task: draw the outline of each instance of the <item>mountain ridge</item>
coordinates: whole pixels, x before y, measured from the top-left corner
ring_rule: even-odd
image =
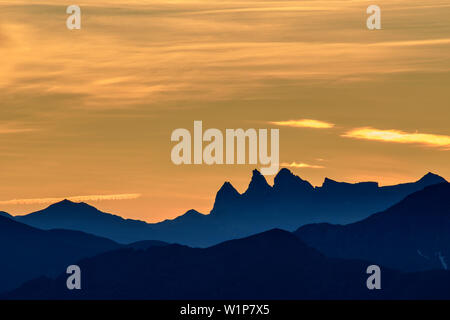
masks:
[[[278,229],[274,229],[262,233],[240,239],[232,240],[204,249],[175,245],[149,248],[145,250],[123,249],[110,251],[77,262],[83,272],[82,281],[82,290],[67,290],[66,285],[67,274],[62,273],[53,280],[47,277],[37,277],[18,288],[3,295],[1,299],[56,299],[60,300],[81,299],[149,299],[166,300],[231,299],[235,300],[314,299],[355,299],[359,300],[380,299],[444,299],[450,297],[450,271],[430,271],[412,274],[404,273],[381,266],[382,274],[382,290],[368,290],[366,286],[367,275],[366,269],[372,262],[357,260],[346,260],[326,257],[315,249],[310,247],[292,233]]]
[[[2,211],[0,211],[0,216],[6,217],[9,218],[13,218],[13,216],[6,212]]]
[[[326,178],[322,187],[314,187],[307,181],[293,174],[290,170],[282,168],[275,177],[273,186],[270,186],[264,176],[257,170],[253,170],[251,180],[246,191],[239,193],[230,182],[225,182],[217,192],[213,207],[209,214],[203,214],[192,209],[174,219],[155,223],[149,223],[139,220],[125,219],[119,216],[103,212],[87,204],[75,204],[68,199],[27,215],[13,217],[18,221],[43,229],[60,228],[78,230],[112,239],[120,243],[129,243],[144,240],[156,240],[205,247],[230,239],[237,238],[274,228],[286,229],[292,231],[305,224],[325,221],[332,223],[349,223],[366,217],[374,212],[380,211],[399,201],[409,194],[421,189],[428,184],[446,180],[439,176],[429,173],[415,182],[385,187],[379,187],[376,183],[370,182],[355,183],[333,182]],[[326,186],[332,184],[331,188]]]
[[[357,258],[369,260],[394,268],[406,271],[418,271],[447,268],[447,262],[450,258],[450,183],[442,183],[429,186],[408,196],[398,203],[381,212],[372,215],[360,221],[345,225],[338,225],[326,223],[311,224],[300,227],[295,233],[299,238],[328,256],[348,259]]]
[[[111,240],[93,235],[80,231],[56,229],[44,231],[6,217],[0,216],[0,255],[4,262],[0,264],[0,291],[5,291],[19,285],[24,281],[40,275],[55,275],[68,266],[81,258],[97,254],[101,252],[119,248],[119,244]]]

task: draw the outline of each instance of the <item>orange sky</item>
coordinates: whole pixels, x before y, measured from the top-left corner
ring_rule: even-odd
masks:
[[[82,10],[82,29],[70,31],[65,27],[66,9],[73,1],[0,1],[0,182],[0,210],[20,214],[43,208],[54,200],[69,197],[125,217],[156,221],[177,216],[192,208],[207,213],[211,209],[216,192],[224,181],[230,181],[242,192],[246,188],[254,165],[174,165],[170,158],[172,130],[179,128],[193,129],[193,120],[202,120],[204,128],[280,128],[280,162],[315,185],[320,185],[325,177],[350,182],[368,180],[389,184],[416,180],[430,170],[450,179],[450,110],[450,5],[448,1],[422,0],[376,1],[382,11],[382,30],[368,31],[365,23],[368,1],[327,0],[321,1],[187,0],[183,1],[151,0],[76,1]]]

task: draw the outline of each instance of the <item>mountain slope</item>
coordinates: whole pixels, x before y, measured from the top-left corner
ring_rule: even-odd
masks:
[[[126,248],[131,248],[141,250],[145,250],[151,247],[160,247],[169,245],[171,244],[162,241],[154,240],[142,240],[144,241],[140,241],[125,245],[123,246]]]
[[[79,262],[82,272],[82,290],[67,290],[65,283],[67,275],[61,274],[55,281],[42,277],[29,282],[18,289],[1,297],[8,299],[216,299],[376,299],[446,298],[450,297],[450,272],[434,272],[409,275],[387,269],[382,267],[382,290],[368,290],[366,286],[366,268],[371,263],[352,260],[330,259],[306,245],[291,233],[280,230],[272,230],[243,239],[229,241],[206,249],[198,249],[177,245],[150,248],[146,250],[123,249],[105,253]]]
[[[308,182],[293,174],[288,169],[281,169],[274,180],[274,185],[270,186],[264,177],[255,169],[247,190],[241,194],[227,181],[217,193],[214,205],[209,215],[204,215],[194,210],[190,210],[176,219],[150,224],[140,221],[126,219],[102,212],[84,203],[73,203],[67,200],[50,206],[43,210],[23,216],[15,217],[16,220],[42,229],[60,228],[78,230],[109,238],[122,243],[127,243],[144,240],[159,240],[171,243],[182,243],[187,245],[204,247],[227,240],[246,236],[274,228],[280,228],[292,231],[302,225],[315,222],[348,223],[367,217],[371,213],[383,210],[399,201],[409,194],[422,189],[426,186],[445,181],[442,177],[429,173],[417,182],[387,187],[379,187],[377,183],[371,182],[353,184],[337,182],[326,178],[323,185],[315,188]]]
[[[22,216],[14,216],[15,220],[38,228],[47,230],[56,228],[63,229],[77,230],[109,238],[119,242],[133,242],[139,240],[147,240],[146,236],[149,231],[149,225],[142,221],[126,219],[116,215],[105,213],[85,203],[75,203],[68,200],[63,201],[53,204],[43,210]]]
[[[436,269],[445,269],[450,267],[450,183],[443,183],[427,187],[423,190],[413,193],[397,204],[382,212],[373,215],[361,221],[347,225],[315,224],[300,227],[295,233],[299,238],[328,256],[347,258],[367,259],[394,268],[410,271]]]
[[[6,212],[2,211],[0,211],[0,216],[9,218],[13,218],[11,215]]]
[[[322,290],[329,285],[321,282],[332,276],[325,257],[304,245],[299,239],[287,232],[279,230],[274,230],[244,239],[230,241],[205,249],[197,249],[176,245],[152,248],[145,251],[121,250],[106,253],[90,259],[85,259],[79,263],[84,275],[82,284],[83,290],[70,292],[64,288],[66,275],[62,275],[55,281],[41,278],[26,285],[8,296],[10,298],[26,298],[43,297],[47,298],[142,299],[214,299],[231,298],[236,299],[253,298],[257,299],[272,298],[319,297]],[[364,291],[362,286],[357,284],[363,280],[355,278],[355,282],[349,285],[355,292]],[[324,277],[311,277],[311,271],[324,273]],[[311,278],[317,279],[311,282]]]
[[[85,257],[93,256],[99,253],[119,248],[120,246],[111,240],[102,238],[77,231],[63,230],[57,230],[43,231],[15,221],[0,215],[0,292],[6,291],[18,286],[25,281],[41,275],[46,275],[53,276],[62,272],[68,265],[72,264]]]

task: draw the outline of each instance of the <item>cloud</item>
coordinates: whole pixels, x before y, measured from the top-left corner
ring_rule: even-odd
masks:
[[[138,193],[134,193],[132,194],[123,194],[101,195],[97,195],[75,196],[70,197],[48,198],[21,199],[14,199],[10,200],[0,201],[0,205],[12,205],[44,204],[53,203],[61,201],[65,199],[76,202],[87,201],[91,201],[114,200],[130,200],[139,198],[142,195]]]
[[[26,1],[12,1],[0,0],[0,4],[8,5],[9,19],[1,25],[0,42],[8,45],[0,54],[9,62],[0,66],[0,88],[9,96],[18,96],[24,93],[41,95],[70,94],[81,98],[77,106],[102,109],[133,108],[137,105],[190,100],[227,100],[260,90],[267,92],[268,82],[289,80],[346,81],[361,81],[378,80],[379,75],[410,72],[447,72],[449,68],[445,55],[450,39],[433,32],[435,39],[417,39],[408,33],[394,41],[368,39],[361,28],[349,23],[360,6],[359,2],[337,1],[225,1],[117,0],[99,0],[80,3],[82,10],[89,10],[89,31],[68,32],[60,20],[61,3],[57,0],[47,0],[31,5]],[[336,9],[341,13],[333,26],[325,26],[322,21],[336,18]],[[350,33],[349,42],[335,41],[341,39],[340,29]],[[398,5],[401,12],[411,7],[410,3]],[[440,17],[432,16],[434,21]]]
[[[284,167],[301,168],[307,168],[320,169],[325,167],[323,166],[317,165],[313,165],[305,163],[300,162],[300,163],[293,162],[291,163],[282,163],[281,166]]]
[[[281,121],[269,122],[272,124],[282,126],[297,127],[322,129],[331,128],[335,126],[334,124],[323,121],[310,119],[298,119],[300,120],[295,120]]]
[[[414,40],[400,41],[378,42],[377,43],[369,44],[369,46],[374,46],[393,47],[401,47],[422,46],[429,46],[446,44],[450,44],[450,38],[440,38],[438,39]]]
[[[268,2],[266,7],[257,7],[237,8],[233,8],[213,10],[208,10],[196,11],[185,13],[190,15],[197,14],[202,14],[200,15],[209,14],[236,13],[244,13],[265,12],[282,12],[287,11],[285,12],[306,11],[333,11],[342,10],[342,8],[329,6],[304,6],[306,5],[298,6],[288,6],[280,7],[276,6],[272,6]]]
[[[349,131],[342,135],[344,137],[359,139],[378,141],[390,142],[399,143],[416,144],[420,144],[429,146],[434,147],[439,147],[443,148],[450,147],[450,136],[446,135],[431,134],[425,133],[410,133],[399,130],[392,129],[390,130],[384,130],[376,129],[369,127],[363,127],[361,128],[356,128]]]
[[[0,126],[0,134],[20,133],[36,131],[35,129],[29,128],[1,128]]]
[[[5,124],[0,124],[0,134],[6,134],[21,133],[37,131],[37,129],[23,126],[24,125],[19,125],[16,123],[7,123]]]

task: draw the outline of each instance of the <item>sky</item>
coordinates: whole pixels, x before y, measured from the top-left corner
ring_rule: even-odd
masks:
[[[194,120],[202,120],[204,129],[275,128],[280,129],[280,163],[316,186],[321,185],[325,177],[345,182],[376,181],[385,185],[417,180],[429,171],[450,179],[450,2],[442,0],[383,1],[337,0],[313,1],[199,0],[90,0],[0,1],[0,210],[15,214],[29,213],[64,198],[87,202],[102,210],[130,218],[154,222],[176,217],[192,208],[206,214],[211,210],[216,192],[228,180],[241,192],[245,191],[255,165],[174,165],[171,160],[171,133],[178,128],[193,130]],[[81,7],[81,30],[67,30],[66,7],[75,4]],[[366,9],[371,3],[381,7],[381,30],[368,30]],[[274,176],[266,176],[270,184]]]

